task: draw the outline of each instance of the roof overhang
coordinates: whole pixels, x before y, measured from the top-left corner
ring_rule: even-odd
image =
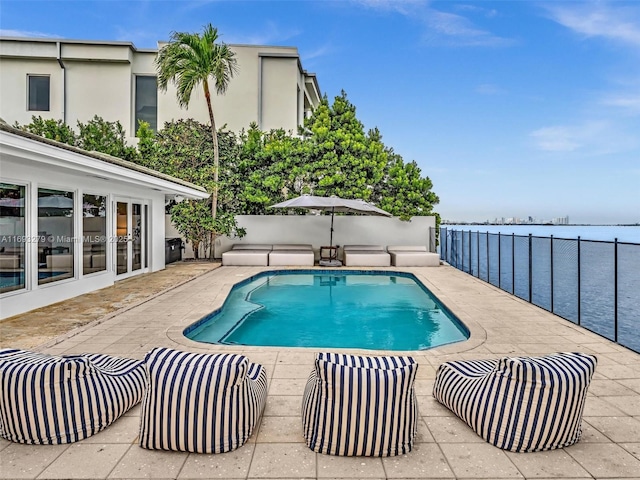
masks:
[[[134,169],[123,165],[129,163],[117,158],[122,164],[114,163],[100,159],[98,154],[89,151],[84,155],[80,149],[65,149],[52,144],[57,142],[43,142],[35,139],[12,133],[2,129],[0,133],[0,140],[1,154],[3,161],[15,160],[23,164],[27,163],[44,166],[68,173],[76,174],[129,185],[136,188],[147,188],[169,195],[178,195],[190,199],[207,199],[210,195],[205,189],[162,174],[155,175],[145,172],[144,166]]]

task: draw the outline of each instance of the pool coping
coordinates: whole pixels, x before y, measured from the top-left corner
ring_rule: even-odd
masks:
[[[436,349],[439,354],[447,354],[462,353],[478,347],[486,341],[487,331],[474,319],[460,311],[456,312],[456,308],[454,304],[430,288],[428,279],[411,267],[378,267],[350,269],[343,267],[321,267],[321,271],[352,272],[361,272],[400,273],[414,278],[424,288],[433,294],[441,304],[455,316],[469,332],[469,339],[421,350],[381,350],[354,348],[340,348],[336,347],[315,349],[316,350],[328,350],[340,352],[353,352],[363,355],[398,355],[425,354]],[[261,346],[216,344],[194,341],[183,335],[186,329],[204,320],[206,315],[198,319],[184,319],[180,322],[168,328],[166,332],[168,339],[181,346],[194,349],[205,349],[212,346],[225,350],[236,351],[240,346],[245,352],[260,351],[278,351],[284,347],[278,346]],[[217,296],[212,306],[212,313],[221,309],[234,287],[240,283],[248,281],[261,274],[278,271],[320,271],[307,266],[291,267],[272,266],[274,267],[250,267],[249,272],[245,274],[234,283],[223,285],[221,295]],[[241,268],[246,271],[247,267],[228,267],[217,269],[210,274],[222,274],[226,269]],[[286,347],[294,350],[307,351],[312,347]]]

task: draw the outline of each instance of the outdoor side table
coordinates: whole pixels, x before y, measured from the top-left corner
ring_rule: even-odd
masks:
[[[320,246],[320,256],[319,265],[324,266],[331,266],[335,267],[338,266],[342,266],[342,262],[338,258],[338,246]]]

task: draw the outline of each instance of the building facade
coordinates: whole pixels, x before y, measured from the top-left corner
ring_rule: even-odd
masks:
[[[164,92],[158,92],[154,62],[158,49],[138,49],[131,43],[1,37],[0,44],[0,117],[9,123],[28,124],[34,115],[49,119],[58,119],[75,128],[78,121],[85,122],[97,115],[108,121],[119,121],[133,142],[139,120],[147,121],[155,129],[161,129],[164,122],[186,118],[193,118],[204,123],[210,123],[202,87],[194,89],[188,109],[179,108],[173,84]],[[316,76],[303,70],[297,49],[292,47],[229,45],[236,55],[238,70],[224,95],[211,94],[216,125],[237,132],[255,122],[263,130],[279,128],[296,133],[304,118],[319,104],[321,97]]]
[[[114,284],[119,279],[165,269],[165,205],[168,200],[208,198],[208,194],[203,188],[108,155],[85,151],[19,130],[0,122],[0,319],[8,317]]]

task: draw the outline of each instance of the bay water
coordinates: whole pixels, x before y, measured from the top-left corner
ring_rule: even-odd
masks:
[[[616,339],[616,317],[617,319],[617,342],[640,353],[640,226],[596,226],[466,225],[455,226],[447,225],[447,239],[441,237],[441,245],[447,245],[444,258],[451,264],[502,289],[612,340]],[[533,237],[529,245],[529,233]],[[613,240],[618,239],[617,248]]]

